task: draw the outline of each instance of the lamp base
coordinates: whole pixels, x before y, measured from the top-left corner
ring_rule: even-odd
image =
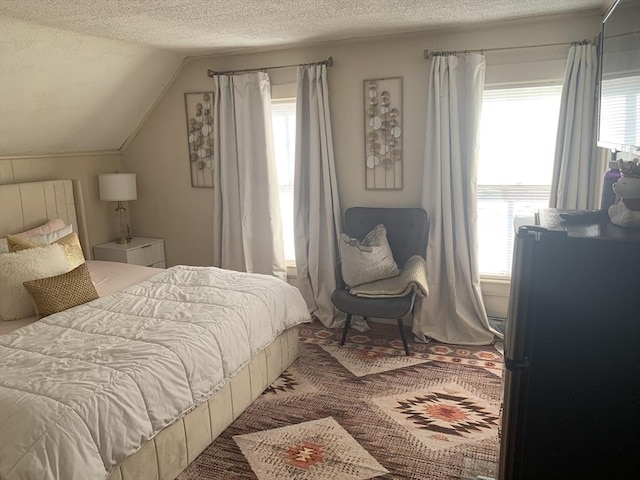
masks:
[[[122,202],[118,202],[118,206],[114,211],[115,215],[114,220],[115,220],[116,240],[115,239],[116,244],[126,244],[130,242],[132,238],[131,229],[129,225],[129,215],[127,210],[124,206]]]

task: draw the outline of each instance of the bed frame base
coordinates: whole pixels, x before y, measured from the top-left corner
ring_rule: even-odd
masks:
[[[285,331],[276,338],[272,344],[262,351],[222,389],[205,402],[177,421],[161,430],[154,438],[148,441],[136,452],[117,465],[106,480],[173,480],[211,443],[285,370],[291,365],[298,355],[298,328],[294,327]]]

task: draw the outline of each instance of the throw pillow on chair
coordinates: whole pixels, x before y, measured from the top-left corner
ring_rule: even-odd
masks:
[[[342,276],[346,285],[351,287],[398,275],[400,271],[395,260],[387,239],[387,232],[384,224],[378,224],[373,230],[368,233],[362,241],[350,237],[344,233],[340,234],[339,249],[341,261]]]

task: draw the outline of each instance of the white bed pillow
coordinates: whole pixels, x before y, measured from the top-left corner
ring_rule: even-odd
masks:
[[[68,272],[70,268],[66,258],[64,248],[60,245],[55,244],[37,248],[28,249],[13,253],[0,254],[0,320],[14,320],[28,317],[35,314],[35,309],[29,294],[22,284],[24,282],[62,274]]]
[[[16,236],[31,238],[40,243],[50,244],[74,231],[72,225],[66,225],[62,219],[56,219],[34,228],[26,231],[13,234]],[[0,238],[0,254],[7,253],[9,252],[8,242],[6,238]]]
[[[56,219],[54,220],[49,220],[47,223],[20,233],[19,235],[30,237],[44,235],[60,229],[65,227],[66,223],[61,219]]]
[[[73,225],[65,225],[63,228],[47,233],[41,235],[33,236],[28,236],[27,238],[32,241],[47,245],[51,244],[60,239],[72,233],[73,231]]]

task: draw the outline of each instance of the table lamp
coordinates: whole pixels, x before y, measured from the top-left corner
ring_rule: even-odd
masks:
[[[130,242],[132,237],[128,212],[122,202],[124,202],[137,199],[136,179],[136,173],[120,173],[117,171],[112,174],[99,174],[99,186],[100,200],[105,201],[114,201],[118,202],[115,212],[116,238],[116,243],[121,244],[125,244]]]

